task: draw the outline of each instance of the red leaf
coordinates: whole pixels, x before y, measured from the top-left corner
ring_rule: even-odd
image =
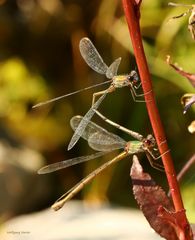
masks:
[[[185,71],[180,67],[176,66],[177,65],[170,62],[170,57],[168,54],[166,61],[169,65],[173,68],[181,75],[187,78],[193,86],[194,88],[195,86],[195,74],[192,74]]]
[[[169,199],[166,195],[162,188],[156,184],[150,176],[149,174],[143,172],[143,170],[136,156],[133,156],[133,164],[132,166],[130,175],[132,180],[133,186],[133,192],[136,200],[147,220],[153,229],[160,235],[165,238],[170,240],[174,240],[178,239],[174,227],[165,219],[159,216],[158,210],[160,206],[164,206],[165,207],[171,211],[173,211],[173,208],[171,203]]]

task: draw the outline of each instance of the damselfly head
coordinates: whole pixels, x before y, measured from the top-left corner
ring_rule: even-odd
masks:
[[[133,70],[128,74],[127,79],[135,86],[140,84],[140,79],[136,71],[134,70]]]
[[[156,141],[154,137],[152,137],[154,136],[150,134],[145,138],[143,140],[144,147],[149,148],[154,148],[156,145]]]

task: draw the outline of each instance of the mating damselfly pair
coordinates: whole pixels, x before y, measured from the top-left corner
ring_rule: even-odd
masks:
[[[156,142],[153,136],[149,134],[145,139],[141,134],[137,133],[119,125],[103,116],[100,112],[96,111],[97,114],[107,122],[125,132],[137,140],[127,142],[119,136],[109,132],[103,128],[96,124],[91,121],[89,121],[86,127],[82,133],[81,137],[88,141],[89,146],[94,150],[99,151],[91,155],[78,157],[71,159],[59,162],[45,166],[38,171],[39,174],[43,174],[53,172],[77,164],[91,160],[109,153],[115,150],[124,149],[121,153],[111,160],[108,161],[102,165],[83,179],[76,185],[61,197],[54,203],[52,207],[54,210],[58,210],[70,199],[77,193],[88,183],[95,177],[104,170],[108,167],[130,155],[137,154],[143,152],[145,152],[148,159],[152,167],[156,168],[159,170],[163,170],[163,167],[159,163],[155,161],[161,157],[156,146]],[[80,116],[74,116],[70,122],[71,126],[74,131],[78,128],[78,126],[84,118]]]
[[[74,196],[79,191],[83,188],[83,186],[93,179],[97,175],[109,166],[129,155],[145,152],[151,165],[156,168],[162,170],[162,166],[158,163],[153,161],[161,157],[156,146],[156,142],[153,136],[149,135],[145,138],[141,135],[117,124],[103,116],[97,109],[107,94],[112,92],[117,88],[121,88],[125,86],[129,86],[133,99],[139,102],[145,102],[142,100],[136,98],[143,97],[143,94],[137,94],[136,91],[141,85],[138,75],[135,71],[131,71],[130,74],[117,75],[117,73],[121,58],[116,59],[110,66],[106,65],[95,47],[87,37],[80,40],[80,51],[82,56],[86,62],[92,69],[101,74],[104,74],[109,80],[103,83],[111,83],[107,89],[93,94],[92,105],[84,117],[78,116],[73,117],[70,122],[73,129],[75,131],[68,146],[69,151],[81,137],[88,141],[89,146],[98,152],[88,156],[78,157],[46,166],[39,170],[40,175],[51,172],[64,168],[102,156],[112,151],[119,149],[123,149],[123,152],[121,153],[113,159],[107,162],[90,174],[59,199],[52,207],[56,210],[60,209],[63,206],[65,202]],[[90,121],[95,113],[108,123],[120,129],[135,138],[137,140],[127,142],[118,136],[109,132],[91,121]],[[82,91],[83,90],[78,90],[78,91],[52,99],[33,106],[36,107],[41,106]],[[84,90],[91,88],[98,85],[96,85],[83,89]],[[97,96],[101,97],[96,101]]]

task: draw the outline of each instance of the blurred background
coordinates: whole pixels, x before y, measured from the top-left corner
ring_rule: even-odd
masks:
[[[110,65],[117,57],[122,57],[118,73],[127,73],[137,68],[134,57],[128,30],[120,1],[106,0],[18,0],[14,1],[0,0],[0,187],[1,205],[0,203],[1,223],[17,215],[38,211],[48,207],[62,194],[67,191],[81,179],[104,162],[119,154],[116,152],[92,161],[47,175],[38,175],[37,170],[44,165],[67,159],[93,153],[86,141],[81,139],[71,151],[67,152],[67,147],[73,133],[69,124],[70,119],[75,115],[84,115],[91,106],[93,92],[105,89],[106,85],[71,96],[52,104],[32,110],[33,104],[105,81],[106,78],[90,69],[81,57],[78,46],[81,38],[85,36],[90,38],[107,64]],[[169,21],[171,17],[187,11],[187,7],[168,7],[168,1],[143,0],[141,11],[141,28],[145,51],[153,81],[154,91],[162,120],[177,173],[194,153],[194,136],[188,132],[187,128],[194,118],[195,112],[193,108],[183,115],[183,108],[180,103],[180,99],[184,93],[194,92],[193,88],[187,80],[180,76],[166,64],[165,60],[168,53],[172,59],[189,72],[195,73],[195,44],[187,28],[189,15],[185,17]],[[136,207],[132,192],[129,174],[132,158],[130,156],[107,170],[81,191],[75,198],[100,204],[107,202],[119,206]],[[101,112],[114,121],[145,136],[152,131],[144,103],[134,103],[128,88],[122,88],[107,96],[100,108]],[[190,221],[195,221],[195,204],[194,200],[195,186],[194,172],[192,168],[182,182],[182,192],[185,204]],[[148,171],[159,185],[168,190],[165,174],[151,168],[143,153],[140,158],[145,171]],[[130,140],[129,136],[105,123],[97,117],[93,117],[94,121],[114,133],[119,135],[126,140]]]

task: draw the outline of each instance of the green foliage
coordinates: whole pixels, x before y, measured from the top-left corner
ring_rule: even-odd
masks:
[[[187,210],[187,214],[188,220],[192,223],[194,223],[195,221],[195,202],[194,198],[195,192],[195,184],[191,183],[189,183],[189,185],[184,188],[183,187],[182,194],[183,199],[185,206],[185,207]]]

